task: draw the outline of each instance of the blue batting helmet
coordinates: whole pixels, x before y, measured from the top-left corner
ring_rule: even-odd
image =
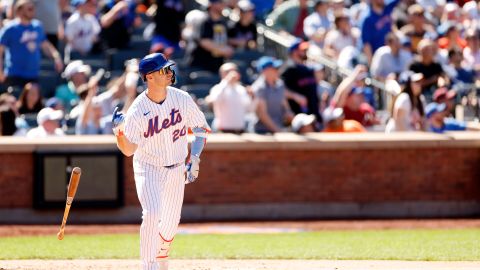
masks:
[[[140,61],[139,66],[139,72],[145,82],[145,76],[148,74],[159,70],[165,68],[175,65],[176,64],[172,61],[167,60],[165,56],[161,53],[153,53],[146,56]],[[173,74],[172,79],[172,84],[176,83],[175,82],[175,71],[172,69]]]

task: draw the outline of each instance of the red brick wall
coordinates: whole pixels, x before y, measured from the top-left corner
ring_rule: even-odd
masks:
[[[0,208],[23,207],[31,207],[33,200],[33,154],[19,154],[13,153],[5,154],[1,153],[0,156]]]
[[[465,147],[459,148],[386,149],[332,150],[207,150],[202,157],[200,178],[196,184],[186,186],[185,204],[269,203],[296,202],[386,202],[415,201],[480,201],[480,152],[477,148]],[[8,154],[0,154],[0,208],[28,208],[32,206],[33,170],[33,159],[30,153]],[[125,202],[127,206],[138,205],[131,162],[131,158],[125,158]]]

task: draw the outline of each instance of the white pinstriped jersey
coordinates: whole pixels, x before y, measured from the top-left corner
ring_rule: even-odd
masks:
[[[167,166],[177,164],[185,161],[188,153],[188,142],[187,138],[188,128],[200,127],[209,129],[208,125],[203,114],[188,93],[173,87],[167,87],[167,94],[166,98],[162,104],[155,103],[148,98],[145,91],[138,96],[128,110],[125,121],[125,128],[124,132],[127,139],[131,142],[138,145],[138,147],[134,155],[134,160],[144,163],[148,163],[157,166]]]

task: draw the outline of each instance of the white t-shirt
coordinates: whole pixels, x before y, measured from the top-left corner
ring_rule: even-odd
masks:
[[[187,138],[188,128],[198,127],[203,128],[210,129],[203,114],[188,93],[173,87],[167,87],[167,96],[163,103],[159,104],[154,102],[147,96],[145,91],[138,96],[128,110],[125,120],[125,135],[128,140],[138,146],[134,156],[134,162],[139,163],[147,163],[156,166],[167,166],[177,164],[185,161],[188,153],[188,143]]]
[[[421,120],[421,116],[417,109],[412,109],[412,104],[411,106],[410,98],[408,94],[402,91],[398,96],[395,102],[394,107],[393,113],[392,117],[387,124],[386,128],[386,132],[389,133],[395,131],[416,131],[415,123]],[[397,118],[397,112],[402,109],[405,113],[402,118]],[[399,125],[406,127],[406,130],[399,130]],[[422,95],[421,98],[422,106],[424,106],[424,98]]]
[[[97,20],[94,16],[90,14],[86,14],[82,16],[77,12],[76,12],[70,16],[66,23],[65,30],[65,35],[67,39],[71,42],[72,49],[84,53],[86,53],[90,51],[93,45],[94,40],[95,41],[101,30],[101,28]]]
[[[46,130],[41,126],[39,126],[37,127],[32,129],[28,131],[26,135],[28,139],[29,138],[45,138],[55,136],[63,136],[65,135],[62,129],[58,128],[56,128],[53,134],[48,134]]]
[[[245,118],[251,104],[251,100],[245,88],[239,84],[233,85],[228,85],[224,82],[221,82],[213,87],[207,99],[213,103],[213,109],[215,117],[214,122],[214,126],[218,129],[228,129],[239,130],[245,128]]]
[[[345,35],[343,34],[339,31],[335,29],[328,32],[325,38],[325,46],[331,46],[335,49],[337,53],[340,53],[344,48],[348,46],[353,46],[354,48],[356,44],[355,34],[354,36],[355,30],[353,27],[350,35]]]

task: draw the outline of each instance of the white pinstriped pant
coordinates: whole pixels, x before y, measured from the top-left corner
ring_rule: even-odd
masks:
[[[174,168],[166,168],[138,162],[134,162],[134,171],[137,194],[143,210],[142,215],[143,220],[140,229],[140,253],[143,270],[158,270],[160,266],[155,258],[160,247],[161,237],[169,241],[173,239],[176,233],[180,219],[184,195],[185,167],[184,163]]]

